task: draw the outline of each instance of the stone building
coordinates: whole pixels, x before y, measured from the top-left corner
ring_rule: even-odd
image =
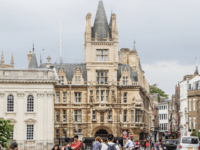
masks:
[[[199,119],[200,113],[199,114],[200,110],[200,76],[198,75],[196,76],[189,81],[188,94],[188,126],[189,134],[195,129],[197,131],[199,131],[200,129],[200,123]]]
[[[50,63],[50,57],[48,57],[48,64],[41,64],[40,68],[51,67],[55,67],[59,77],[59,84],[55,86],[54,112],[55,130],[54,129],[55,143],[59,138],[72,137],[76,134],[78,134],[80,138],[85,137],[93,137],[98,136],[105,137],[108,133],[112,133],[116,137],[122,136],[122,131],[127,131],[128,135],[133,134],[134,139],[141,140],[145,139],[151,131],[150,124],[151,124],[150,97],[150,90],[140,63],[140,59],[137,53],[135,45],[131,51],[129,48],[122,48],[119,53],[118,40],[118,31],[117,27],[116,14],[111,14],[110,23],[108,23],[102,0],[100,0],[97,11],[93,27],[91,24],[91,20],[92,16],[89,12],[86,17],[85,42],[84,46],[85,58],[85,62],[77,64],[61,63]]]
[[[54,84],[57,84],[58,78],[56,75],[56,71],[51,69],[22,69],[4,68],[0,68],[0,118],[3,118],[7,120],[11,120],[14,129],[10,138],[11,140],[15,140],[18,144],[20,150],[38,150],[51,149],[54,144],[54,104]]]
[[[159,133],[159,140],[161,139],[162,141],[166,139],[164,138],[167,138],[169,129],[169,101],[171,100],[166,99],[164,100],[158,104],[159,112],[159,130],[160,128]]]
[[[177,133],[178,131],[177,135],[179,139],[180,137],[180,112],[179,114],[180,108],[180,84],[178,83],[175,87],[175,98],[176,112],[177,118],[176,122],[177,126]]]
[[[12,55],[10,64],[5,64],[3,52],[2,52],[0,64],[0,68],[14,68],[14,60],[13,55]]]
[[[152,140],[154,141],[158,141],[159,137],[159,116],[158,101],[158,95],[154,93],[155,94],[151,94],[152,102],[152,108],[153,106],[152,113]]]
[[[189,123],[188,114],[189,113],[188,110],[189,109],[188,106],[188,90],[192,89],[192,84],[189,84],[190,80],[192,80],[192,82],[197,82],[195,81],[199,79],[194,77],[199,76],[197,63],[196,66],[196,70],[195,68],[194,74],[186,75],[184,76],[183,81],[180,82],[180,112],[179,110],[180,116],[180,129],[181,137],[184,136],[190,135],[189,130],[189,125],[188,127]]]

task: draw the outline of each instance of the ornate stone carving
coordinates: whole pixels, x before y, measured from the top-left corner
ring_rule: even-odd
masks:
[[[44,93],[37,93],[37,96],[40,97],[44,97]]]
[[[3,97],[4,97],[5,94],[2,92],[0,92],[0,96]]]
[[[48,97],[52,98],[54,95],[53,91],[52,93],[47,93],[47,97]]]
[[[23,97],[24,95],[24,93],[20,92],[18,93],[17,94],[18,97]]]

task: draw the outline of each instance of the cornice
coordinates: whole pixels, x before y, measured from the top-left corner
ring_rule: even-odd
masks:
[[[23,84],[30,83],[36,83],[37,84],[38,83],[51,84],[55,84],[58,82],[55,80],[36,80],[32,79],[28,80],[16,80],[8,79],[10,80],[6,79],[7,80],[3,79],[0,79],[0,83],[10,83],[8,84],[17,83],[25,83]]]

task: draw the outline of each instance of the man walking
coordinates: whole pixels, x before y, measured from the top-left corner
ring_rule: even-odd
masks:
[[[133,142],[131,138],[129,138],[129,139],[125,145],[123,146],[130,149],[132,149],[134,147]]]
[[[117,144],[113,143],[114,139],[113,135],[112,134],[108,134],[107,139],[108,142],[104,144],[103,145],[101,150],[119,150],[119,146]]]

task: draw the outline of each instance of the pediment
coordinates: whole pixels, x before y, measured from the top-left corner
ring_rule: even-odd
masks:
[[[12,118],[8,118],[5,120],[10,120],[12,124],[13,123],[16,123],[18,121]]]
[[[27,118],[29,119],[25,119],[24,122],[29,123],[35,123],[36,121],[36,120],[32,118]]]

